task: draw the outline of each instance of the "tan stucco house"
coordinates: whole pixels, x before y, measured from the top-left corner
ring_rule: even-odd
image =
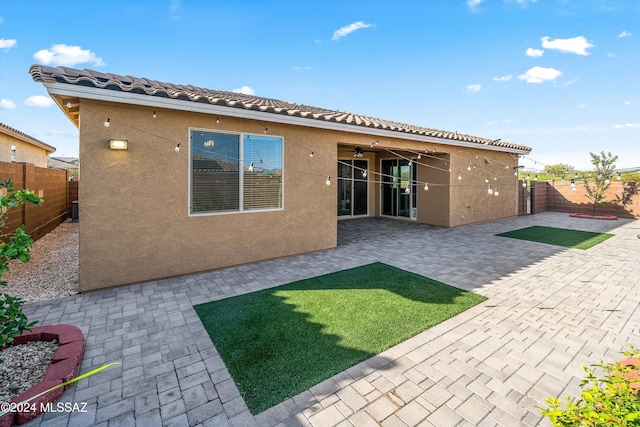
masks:
[[[0,122],[0,161],[5,162],[28,163],[36,166],[46,168],[48,156],[55,152],[55,148],[27,134]]]
[[[337,244],[337,219],[380,216],[448,227],[512,217],[517,214],[517,167],[519,155],[529,154],[531,148],[520,145],[261,97],[86,70],[35,65],[29,70],[34,80],[42,83],[67,117],[79,128],[83,176],[80,191],[80,289],[89,290],[335,248]]]

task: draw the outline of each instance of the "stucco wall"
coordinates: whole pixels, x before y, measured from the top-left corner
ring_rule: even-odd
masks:
[[[4,133],[0,133],[0,161],[5,162],[29,163],[39,167],[47,168],[47,152],[43,149],[27,143]],[[16,155],[15,159],[12,159],[11,147],[12,145],[16,147]]]
[[[417,221],[423,223],[448,227],[450,226],[450,197],[449,174],[448,170],[450,156],[448,154],[439,156],[443,160],[432,158],[424,157],[419,162],[429,166],[419,166],[418,171],[418,181],[429,183],[429,188],[426,192],[424,189],[424,184],[418,185],[417,203],[418,207],[417,212]]]
[[[452,227],[512,217],[517,215],[517,178],[514,174],[513,166],[517,165],[517,161],[512,154],[508,153],[466,148],[454,149],[451,153],[451,163],[452,171],[450,175],[451,192],[450,196],[451,206],[450,226]],[[493,190],[499,189],[499,196],[489,195],[487,191],[489,184]],[[470,171],[467,170],[470,162],[477,166]],[[458,176],[461,172],[463,178],[459,181]],[[487,177],[489,182],[485,183]]]
[[[504,163],[516,164],[511,154],[409,141],[219,116],[220,124],[210,115],[83,100],[80,104],[80,157],[83,163],[83,183],[79,190],[80,210],[80,284],[82,291],[225,267],[332,248],[337,242],[337,188],[336,169],[338,157],[349,158],[350,154],[341,152],[338,148],[359,146],[374,152],[364,154],[372,171],[379,172],[381,158],[394,157],[384,147],[409,157],[415,157],[415,152],[436,149],[445,161],[423,157],[420,162],[437,167],[418,166],[418,180],[433,183],[427,193],[419,186],[417,197],[419,222],[445,226],[452,226],[492,220],[516,215],[516,183],[512,168],[506,171]],[[189,217],[188,212],[189,184],[189,128],[261,134],[268,127],[268,134],[284,137],[284,207],[283,211],[239,213]],[[476,153],[489,161],[481,166],[499,176],[500,197],[488,196],[483,176],[468,176],[464,184],[482,184],[470,187],[458,185],[457,171]],[[369,177],[369,216],[380,215],[379,176],[372,173]],[[115,151],[108,148],[108,139],[128,139],[128,151]],[[332,176],[332,186],[325,186],[327,175]],[[179,141],[182,149],[178,154],[173,150]],[[110,127],[104,127],[104,120],[110,117]],[[449,158],[454,171],[448,172]]]
[[[334,174],[337,159],[336,140],[325,133],[297,127],[222,117],[218,125],[210,115],[157,110],[157,119],[152,119],[152,110],[124,108],[114,104],[98,103],[82,100],[80,108],[80,157],[83,163],[83,183],[79,190],[80,210],[80,285],[82,290],[88,290],[246,263],[336,247],[336,185],[325,186],[326,175]],[[188,143],[189,127],[217,130],[240,131],[260,134],[268,127],[268,134],[284,136],[284,210],[188,217]],[[110,138],[127,139],[130,145],[128,151],[114,151],[107,147]],[[174,141],[181,143],[182,149],[176,154]],[[104,128],[105,117],[110,117],[110,128]],[[309,158],[309,149],[315,152],[314,158]]]

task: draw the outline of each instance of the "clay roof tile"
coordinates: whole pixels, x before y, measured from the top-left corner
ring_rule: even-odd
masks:
[[[88,69],[82,70],[65,67],[51,67],[40,65],[33,65],[29,70],[35,82],[50,83],[56,82],[77,85],[91,85],[99,89],[123,91],[190,101],[259,111],[269,114],[286,114],[291,116],[307,118],[311,120],[320,120],[358,126],[372,127],[396,132],[416,134],[440,138],[506,148],[531,151],[529,147],[502,141],[494,141],[484,138],[453,132],[422,127],[409,124],[353,114],[342,111],[331,110],[262,97],[233,92],[213,90],[191,85],[180,85],[142,78],[105,73]]]

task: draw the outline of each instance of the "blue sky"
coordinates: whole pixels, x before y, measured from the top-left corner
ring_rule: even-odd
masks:
[[[78,155],[78,130],[50,100],[42,84],[34,83],[27,71],[32,63],[70,66],[215,89],[247,91],[262,96],[513,142],[534,147],[530,157],[521,161],[528,169],[542,168],[544,164],[567,163],[579,168],[590,168],[590,152],[610,151],[619,155],[618,167],[640,167],[640,0],[605,1],[575,0],[290,1],[114,0],[103,3],[73,0],[62,2],[19,0],[3,0],[0,9],[0,118],[2,122],[56,147],[58,157]]]

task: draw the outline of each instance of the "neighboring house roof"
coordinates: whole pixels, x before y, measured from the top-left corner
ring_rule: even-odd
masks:
[[[31,65],[30,72],[34,81],[43,83],[47,86],[58,84],[72,85],[162,98],[208,104],[215,106],[228,107],[276,115],[294,117],[358,127],[379,129],[407,135],[415,135],[463,143],[458,145],[478,144],[487,148],[493,147],[528,152],[532,151],[530,147],[507,142],[442,130],[429,128],[340,111],[314,107],[285,101],[233,92],[214,90],[187,85],[181,85],[153,80],[100,72],[87,69],[81,70],[59,66],[55,68],[41,65]],[[65,101],[58,99],[57,103],[70,102],[74,107],[68,113],[69,117],[77,123],[76,98]],[[78,97],[89,92],[78,90]],[[62,94],[49,89],[51,94]],[[265,122],[270,119],[264,116]],[[447,141],[436,141],[442,143]]]
[[[45,150],[49,154],[55,152],[56,148],[45,143],[27,134],[0,122],[0,133],[2,133],[15,138],[32,145]]]
[[[69,170],[78,169],[78,165],[62,160],[65,158],[55,157],[48,157],[47,163],[47,167],[56,169]]]
[[[193,162],[193,171],[202,173],[209,172],[239,172],[239,166],[237,162],[229,162],[213,159],[203,156],[194,155]],[[260,173],[264,172],[264,169],[254,166],[252,171],[255,173]],[[243,170],[246,172],[250,172],[248,166],[243,166]]]
[[[79,161],[80,160],[76,157],[61,157],[57,156],[55,157],[51,157],[51,158],[74,165],[76,167],[78,167]]]

